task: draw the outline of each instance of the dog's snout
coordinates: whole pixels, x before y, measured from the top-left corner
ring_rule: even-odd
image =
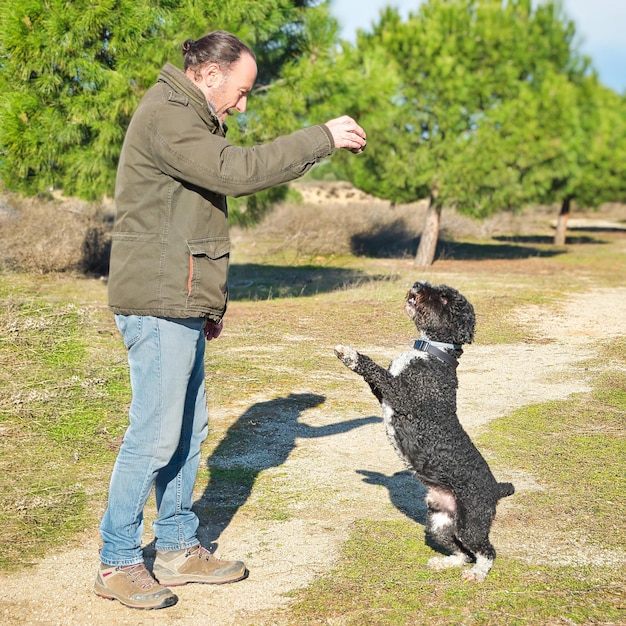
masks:
[[[413,285],[409,290],[406,296],[405,300],[407,304],[409,316],[411,317],[417,307],[419,302],[423,299],[424,294],[424,290],[427,285],[427,283],[420,281],[416,281]]]
[[[407,295],[407,301],[411,301],[415,302],[419,296],[420,300],[424,295],[424,292],[427,291],[428,286],[429,286],[427,282],[419,281],[413,284],[409,291]]]

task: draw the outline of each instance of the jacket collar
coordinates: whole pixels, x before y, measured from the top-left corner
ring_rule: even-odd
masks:
[[[163,67],[157,81],[167,84],[172,90],[170,93],[170,99],[181,99],[184,104],[189,104],[194,107],[202,118],[215,133],[225,136],[227,129],[226,125],[221,122],[217,116],[214,110],[201,91],[182,71],[169,62]]]

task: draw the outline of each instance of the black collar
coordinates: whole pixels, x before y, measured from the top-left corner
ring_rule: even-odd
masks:
[[[456,369],[458,366],[458,360],[437,346],[453,349],[461,349],[461,346],[454,344],[448,344],[437,342],[432,342],[427,340],[417,339],[414,343],[414,349],[425,352],[447,363]]]

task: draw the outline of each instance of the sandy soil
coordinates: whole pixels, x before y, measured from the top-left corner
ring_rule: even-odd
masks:
[[[342,432],[329,395],[325,404],[306,409],[300,418],[290,455],[280,466],[266,470],[280,472],[295,492],[335,493],[333,504],[320,506],[315,497],[303,498],[287,521],[257,520],[242,507],[217,539],[219,557],[245,559],[251,572],[247,581],[220,587],[192,585],[176,588],[179,604],[163,611],[134,611],[95,596],[91,590],[97,564],[98,535],[95,527],[86,534],[80,549],[60,550],[42,560],[35,568],[18,575],[0,577],[3,592],[0,601],[0,620],[5,624],[57,624],[62,625],[158,624],[163,626],[208,623],[217,626],[277,623],[268,618],[272,610],[288,604],[287,593],[303,586],[332,567],[353,523],[358,519],[386,520],[403,518],[405,513],[419,519],[420,486],[405,473],[396,474],[404,469],[386,440],[379,419],[365,420]],[[587,391],[592,374],[583,363],[592,356],[594,343],[626,335],[626,288],[589,291],[564,302],[558,311],[529,308],[516,313],[533,342],[514,345],[468,346],[460,364],[459,416],[470,433],[475,433],[484,423],[528,404],[563,399],[572,394]],[[534,562],[544,559],[548,549],[539,542],[526,543],[506,536],[496,541],[499,552]],[[602,563],[626,558],[626,553],[604,551],[580,543],[576,548],[576,559]],[[538,488],[531,476],[512,471],[498,473],[499,480],[513,480],[519,491]],[[346,380],[339,389],[359,389],[355,374],[340,366],[325,375]],[[406,346],[384,351],[379,346],[357,346],[383,364]],[[369,418],[381,415],[374,399]],[[268,398],[246,398],[247,403],[272,400]],[[341,418],[359,420],[361,414]],[[514,506],[510,498],[500,506]],[[302,389],[302,393],[315,393],[315,389]],[[224,418],[214,412],[212,419]]]

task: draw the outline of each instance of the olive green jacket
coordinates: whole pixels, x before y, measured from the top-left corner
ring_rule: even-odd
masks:
[[[163,69],[156,84],[146,92],[128,127],[119,162],[116,185],[116,216],[113,233],[109,279],[109,305],[115,313],[179,318],[206,317],[218,323],[225,311],[227,300],[227,277],[230,246],[226,197],[247,195],[300,177],[316,163],[332,154],[334,147],[332,135],[325,125],[313,126],[263,145],[247,148],[235,146],[225,138],[225,130],[200,90],[178,68],[168,64]]]

